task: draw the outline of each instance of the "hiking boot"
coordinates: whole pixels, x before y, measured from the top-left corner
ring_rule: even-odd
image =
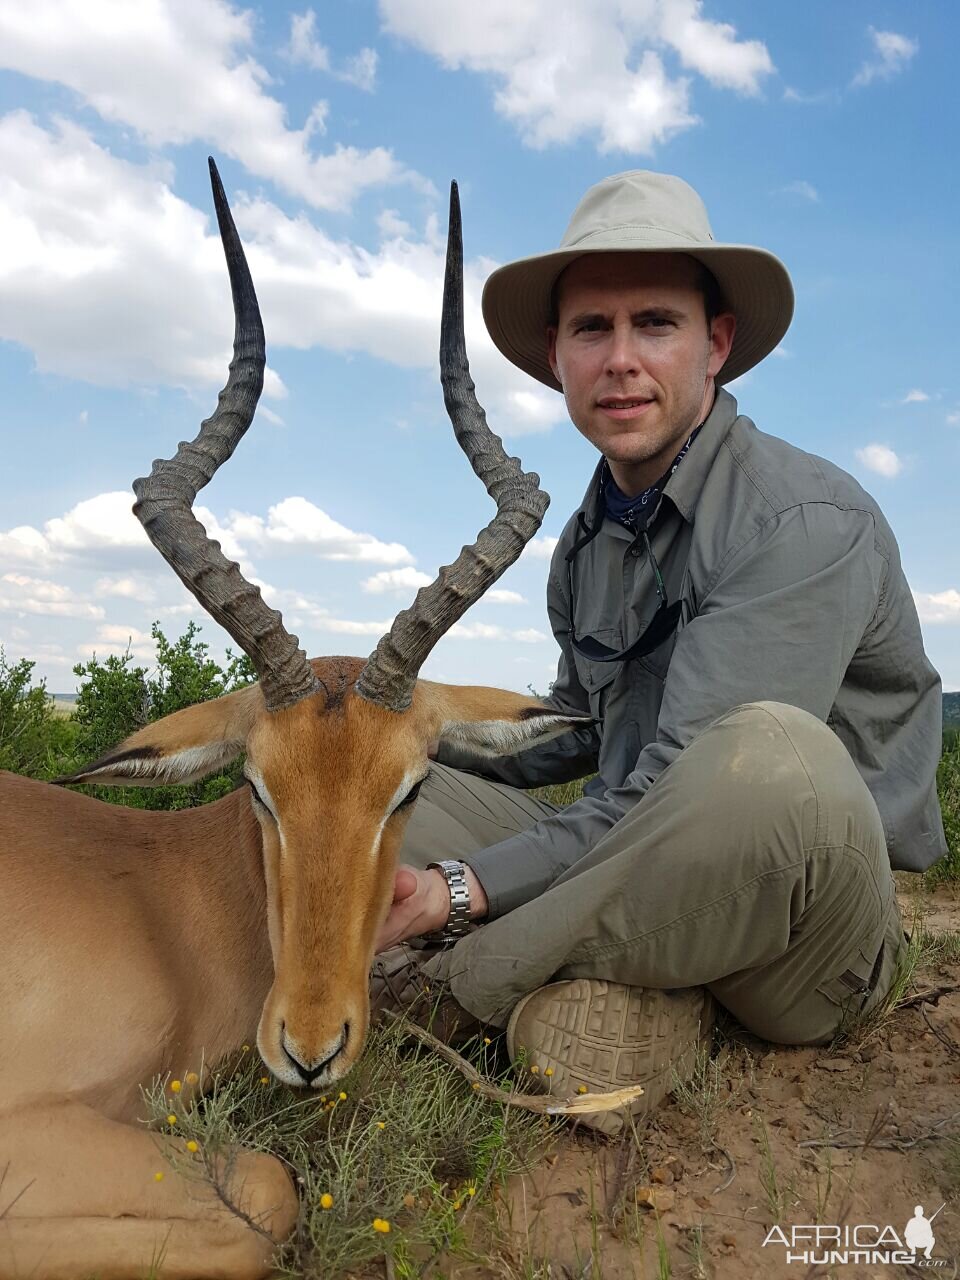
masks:
[[[507,1029],[507,1047],[512,1062],[522,1057],[526,1070],[525,1084],[568,1098],[584,1091],[605,1092],[640,1084],[645,1092],[627,1107],[607,1112],[586,1113],[577,1118],[587,1126],[607,1134],[618,1134],[628,1123],[625,1111],[638,1120],[654,1110],[679,1080],[687,1081],[694,1072],[698,1047],[709,1044],[715,1016],[715,1001],[703,987],[666,991],[589,979],[577,979],[549,984],[524,997],[513,1009]]]
[[[445,979],[434,972],[443,966],[430,964],[436,957],[445,955],[445,947],[414,948],[407,943],[400,943],[376,956],[371,970],[370,989],[371,1023],[382,1021],[384,1012],[403,1014],[443,1042],[452,1046],[463,1044],[479,1030],[482,1024],[478,1018],[458,1004],[450,992]]]

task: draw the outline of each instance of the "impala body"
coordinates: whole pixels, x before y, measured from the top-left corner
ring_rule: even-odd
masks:
[[[361,1052],[369,1021],[368,978],[377,931],[388,909],[403,826],[429,767],[428,748],[436,739],[457,738],[493,755],[516,751],[585,723],[513,692],[421,682],[417,673],[436,641],[511,564],[539,526],[548,499],[490,432],[473,394],[463,343],[459,209],[453,191],[441,344],[444,393],[457,438],[499,508],[493,522],[397,618],[370,658],[307,659],[279,617],[209,538],[190,510],[197,492],[231,454],[252,420],[263,377],[264,343],[255,294],[219,179],[211,162],[216,208],[231,278],[236,320],[234,357],[218,408],[194,440],[135,484],[136,510],[148,534],[186,586],[250,655],[259,683],[152,723],[62,783],[157,785],[199,779],[243,754],[247,786],[203,809],[163,814],[115,807],[50,785],[0,774],[0,1184],[0,1279],[41,1275],[47,1280],[134,1280],[154,1265],[163,1280],[268,1275],[274,1246],[289,1233],[299,1208],[291,1182],[277,1159],[250,1153],[225,1153],[217,1168],[219,1190],[164,1165],[163,1149],[182,1145],[136,1126],[141,1086],[168,1072],[204,1085],[204,1070],[254,1038],[271,1073],[289,1085],[321,1089],[343,1076]]]

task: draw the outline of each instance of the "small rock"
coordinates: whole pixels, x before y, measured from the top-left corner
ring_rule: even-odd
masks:
[[[660,1165],[652,1167],[651,1176],[653,1182],[669,1186],[674,1182],[675,1178],[673,1170],[667,1165]]]
[[[860,1049],[860,1056],[863,1061],[868,1062],[873,1060],[880,1053],[880,1046],[876,1044],[869,1044]]]
[[[661,1186],[637,1186],[635,1194],[636,1201],[638,1205],[656,1209],[659,1213],[672,1208],[675,1201],[675,1193],[672,1189]]]
[[[727,1232],[721,1235],[721,1243],[728,1248],[735,1249],[737,1242],[736,1237],[733,1233]]]
[[[407,1193],[403,1198],[402,1202],[404,1206],[409,1209],[416,1207],[416,1197],[411,1193]]]
[[[702,1209],[711,1209],[713,1204],[712,1200],[709,1196],[699,1195],[695,1195],[694,1198],[695,1203]]]
[[[928,1068],[935,1066],[935,1061],[933,1057],[927,1056],[923,1060],[924,1066]]]
[[[851,1069],[854,1065],[851,1058],[839,1057],[821,1058],[817,1060],[816,1066],[822,1069],[837,1072],[843,1072]]]

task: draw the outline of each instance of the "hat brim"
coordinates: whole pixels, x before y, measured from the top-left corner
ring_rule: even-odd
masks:
[[[698,260],[716,277],[727,307],[736,315],[737,323],[732,350],[717,376],[717,383],[727,383],[747,372],[775,348],[788,329],[794,311],[794,294],[790,277],[783,263],[769,251],[750,246],[717,244],[694,244],[677,238],[655,243],[596,243],[597,237],[589,247],[580,246],[522,259],[495,270],[485,284],[482,299],[483,317],[493,342],[507,359],[542,383],[558,391],[562,390],[548,363],[546,340],[551,295],[556,278],[569,263],[585,254],[619,252],[681,252]]]

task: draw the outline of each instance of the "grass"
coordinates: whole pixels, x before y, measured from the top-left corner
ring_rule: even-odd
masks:
[[[420,1275],[433,1258],[472,1256],[465,1224],[474,1213],[487,1211],[493,1193],[510,1175],[533,1167],[557,1126],[538,1117],[479,1098],[459,1073],[405,1038],[399,1025],[373,1028],[363,1058],[324,1103],[314,1092],[295,1093],[269,1078],[254,1052],[216,1073],[210,1093],[185,1106],[161,1081],[145,1094],[150,1118],[160,1130],[197,1142],[198,1152],[174,1157],[178,1171],[210,1182],[233,1146],[272,1153],[287,1165],[298,1184],[302,1213],[293,1239],[276,1260],[280,1275],[315,1280],[361,1269],[387,1257],[397,1278]],[[496,1079],[494,1052],[478,1039],[472,1057],[477,1067]],[[374,1220],[390,1229],[377,1231]]]
[[[706,1154],[715,1147],[720,1122],[724,1112],[735,1102],[740,1092],[744,1076],[742,1062],[733,1070],[734,1053],[727,1051],[712,1055],[710,1044],[697,1043],[692,1073],[687,1080],[674,1073],[672,1092],[680,1111],[696,1120],[700,1150]]]
[[[937,774],[937,786],[948,849],[948,853],[924,873],[924,884],[929,890],[942,882],[960,883],[960,735],[946,736]]]
[[[771,1217],[774,1222],[780,1223],[787,1217],[789,1212],[798,1202],[796,1171],[785,1177],[778,1170],[771,1149],[767,1127],[763,1118],[757,1113],[754,1117],[760,1151],[760,1162],[759,1179],[766,1198]]]

